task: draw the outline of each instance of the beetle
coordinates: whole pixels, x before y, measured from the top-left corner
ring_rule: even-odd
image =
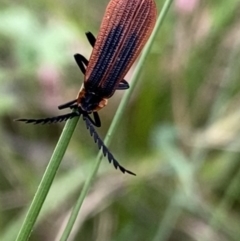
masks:
[[[156,21],[157,11],[154,0],[111,0],[106,9],[97,38],[91,33],[87,31],[86,36],[93,49],[89,61],[82,54],[75,54],[74,57],[77,64],[84,76],[84,81],[76,98],[68,102],[58,106],[59,109],[71,108],[72,112],[54,117],[39,119],[16,119],[20,121],[27,123],[39,124],[54,123],[68,120],[77,116],[82,116],[87,128],[97,144],[99,148],[108,159],[110,163],[112,162],[116,169],[118,168],[124,173],[136,175],[119,164],[98,135],[93,126],[100,127],[101,123],[98,111],[107,105],[109,99],[114,94],[116,90],[125,90],[129,88],[129,84],[124,78],[130,68],[138,56],[148,39],[154,27]]]

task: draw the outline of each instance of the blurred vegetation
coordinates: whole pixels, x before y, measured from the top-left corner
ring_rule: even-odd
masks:
[[[240,109],[240,31],[240,2],[236,0],[201,0],[175,0],[142,71],[141,77],[118,131],[110,148],[122,165],[138,174],[135,178],[116,171],[104,158],[98,177],[85,201],[74,230],[69,240],[95,240],[99,241],[116,240],[151,240],[155,241],[196,240],[202,241],[223,240],[239,240],[240,208]],[[13,122],[13,119],[21,117],[36,117],[59,115],[58,105],[72,99],[76,95],[83,81],[83,77],[73,59],[73,54],[80,53],[89,58],[91,50],[84,33],[91,30],[96,36],[107,1],[10,1],[1,0],[0,5],[0,137],[0,240],[11,241],[15,239],[28,206],[32,199],[56,143],[63,128],[63,124],[36,126]],[[89,136],[84,124],[80,121],[30,240],[58,240],[65,225],[71,208],[96,157],[97,147]],[[103,138],[110,124],[123,93],[119,90],[111,99],[108,106],[100,112],[103,125],[98,131]],[[163,5],[163,0],[157,0],[158,10]],[[131,83],[131,70],[126,79]]]

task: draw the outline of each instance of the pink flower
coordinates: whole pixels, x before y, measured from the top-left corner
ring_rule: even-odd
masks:
[[[192,13],[197,6],[199,2],[199,0],[176,0],[175,3],[175,7],[178,12],[183,14],[187,14]]]

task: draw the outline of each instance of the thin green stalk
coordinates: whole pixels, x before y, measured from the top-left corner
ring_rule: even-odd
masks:
[[[223,226],[232,236],[233,240],[239,240],[239,234],[238,230],[239,230],[238,226],[236,226],[232,224],[228,225],[224,224],[224,220],[228,219],[227,218],[227,213],[232,205],[236,198],[236,190],[238,190],[239,183],[240,177],[240,169],[233,178],[225,193],[218,206],[212,211],[212,215],[210,219],[209,220],[209,224],[212,229],[216,232],[223,229]],[[210,239],[207,235],[207,233],[203,235],[202,240],[204,240],[209,241]],[[235,232],[232,231],[234,230]]]
[[[156,234],[153,239],[153,241],[164,241],[169,239],[171,232],[177,221],[182,211],[182,209],[180,203],[179,203],[182,198],[181,195],[181,190],[176,190],[171,199],[169,204],[164,213],[160,223]]]
[[[141,69],[142,69],[144,62],[151,48],[153,41],[163,22],[165,18],[171,4],[174,0],[166,0],[164,5],[158,17],[156,25],[150,38],[143,51],[136,67],[134,71],[130,89],[125,93],[116,113],[109,129],[104,140],[105,145],[107,146],[109,145],[116,130],[116,129],[120,122],[122,118],[128,102],[136,84],[139,78]],[[73,209],[70,217],[66,227],[60,240],[61,241],[66,241],[68,238],[75,222],[83,202],[88,192],[92,182],[97,172],[101,162],[102,158],[101,150],[98,155],[96,162],[93,167],[92,171],[89,175],[84,185],[76,204]]]
[[[67,121],[67,122],[60,137],[55,149],[50,160],[42,179],[39,185],[35,195],[26,216],[22,226],[17,237],[16,241],[26,241],[28,240],[34,225],[42,207],[50,188],[59,166],[67,148],[75,128],[80,117]]]

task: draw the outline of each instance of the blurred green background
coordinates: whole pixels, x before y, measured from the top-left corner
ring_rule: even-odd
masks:
[[[240,93],[240,2],[236,0],[175,0],[147,59],[137,86],[112,143],[110,149],[122,165],[137,173],[136,177],[124,175],[117,171],[103,159],[99,173],[83,206],[73,232],[69,240],[124,241],[128,240],[135,241],[188,241],[192,240],[205,241],[240,240]],[[26,211],[32,199],[64,125],[60,124],[40,126],[28,125],[12,121],[16,118],[25,117],[37,118],[63,114],[57,109],[58,105],[73,99],[77,94],[84,78],[73,59],[74,53],[81,53],[88,58],[91,52],[91,48],[85,36],[85,31],[92,31],[96,36],[108,0],[84,0],[52,1],[48,0],[20,1],[0,0],[0,141],[0,240],[11,241],[15,239]],[[81,120],[80,120],[30,240],[39,241],[59,240],[71,209],[96,158],[97,148]],[[100,112],[103,125],[97,132],[104,138],[124,91],[117,91],[109,101],[109,105]],[[157,0],[159,12],[164,1]],[[126,78],[131,83],[132,69]]]

